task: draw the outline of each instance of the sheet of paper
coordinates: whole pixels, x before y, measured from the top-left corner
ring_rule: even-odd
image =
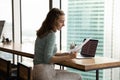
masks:
[[[73,49],[70,49],[69,53],[74,52],[78,52],[88,41],[92,38],[87,38],[83,43],[77,46]]]

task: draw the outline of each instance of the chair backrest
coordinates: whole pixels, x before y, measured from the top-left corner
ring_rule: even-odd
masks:
[[[18,63],[18,69],[17,74],[18,80],[32,80],[32,67],[29,67],[21,63]]]
[[[3,78],[8,79],[10,75],[11,71],[11,62],[2,58],[0,58],[0,73],[1,73]]]

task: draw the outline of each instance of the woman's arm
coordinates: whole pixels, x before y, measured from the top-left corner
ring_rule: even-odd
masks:
[[[65,52],[63,53],[56,53],[55,56],[65,56],[70,54],[66,52]]]
[[[59,56],[54,56],[50,59],[50,63],[58,63],[62,61],[66,61],[67,60],[76,58],[77,53],[76,52],[69,54],[65,55],[67,54]]]

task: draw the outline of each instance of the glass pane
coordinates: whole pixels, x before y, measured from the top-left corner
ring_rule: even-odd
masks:
[[[64,51],[65,47],[67,51],[68,49],[69,51],[70,45],[72,43],[78,44],[77,45],[82,43],[85,38],[90,38],[99,40],[98,46],[97,48],[96,55],[102,56],[103,54],[103,49],[104,33],[104,0],[69,0],[67,0],[62,1],[62,8],[65,12],[67,20],[66,18],[66,26],[63,30],[62,28],[62,41],[64,41],[62,48]],[[96,80],[96,75],[95,71],[84,72],[82,71],[76,70],[69,68],[66,69],[73,72],[79,73],[81,74],[84,80]],[[100,80],[102,80],[103,73],[102,69],[99,73],[100,76]]]
[[[2,31],[0,35],[0,43],[2,40],[2,36],[4,35],[5,38],[9,38],[9,40],[12,40],[12,9],[11,0],[0,0],[0,21],[5,21],[4,26],[3,24],[3,29],[0,31]],[[8,54],[5,52],[0,51],[0,57],[11,60],[12,56],[12,54]]]
[[[60,48],[60,31],[57,31],[56,34],[56,39],[57,49],[59,52]],[[55,8],[59,8],[60,10],[60,0],[52,0],[52,7]]]
[[[47,0],[24,0],[20,1],[22,2],[22,40],[23,44],[25,42],[29,43],[27,42],[34,42],[34,41],[36,37],[36,30],[38,30],[38,29],[41,25],[41,24],[45,18],[47,13],[49,10],[49,1]]]
[[[0,22],[2,20],[6,21],[5,22],[2,33],[0,36],[2,35],[3,36],[4,34],[5,38],[10,38],[8,39],[12,40],[12,9],[11,0],[0,0]],[[2,39],[2,38],[1,37],[1,39]]]

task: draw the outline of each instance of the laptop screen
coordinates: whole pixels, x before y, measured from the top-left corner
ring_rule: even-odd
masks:
[[[90,39],[82,48],[80,53],[81,53],[82,56],[89,57],[94,57],[95,55],[98,43],[98,40]],[[84,38],[84,40],[85,40],[85,39]]]
[[[1,37],[2,32],[4,25],[5,21],[4,20],[0,20],[0,39]]]

